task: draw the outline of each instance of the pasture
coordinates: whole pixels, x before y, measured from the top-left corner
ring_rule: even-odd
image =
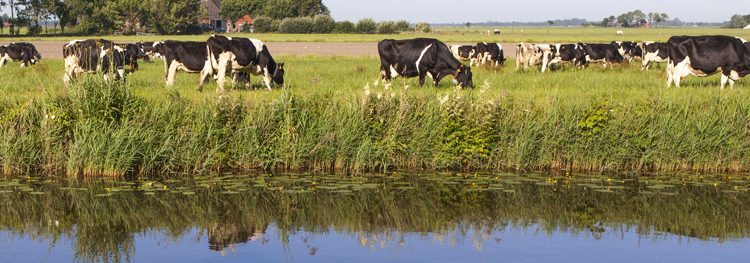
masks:
[[[373,57],[280,56],[276,59],[287,63],[286,87],[265,91],[258,77],[252,77],[253,89],[235,89],[217,95],[214,81],[201,93],[196,90],[198,75],[179,72],[174,89],[165,88],[163,62],[141,63],[141,69],[128,77],[126,85],[105,84],[94,74],[67,88],[62,85],[62,59],[46,59],[31,68],[21,69],[16,63],[0,69],[1,122],[0,162],[6,174],[42,172],[76,175],[160,175],[182,172],[197,173],[223,171],[296,171],[353,173],[403,171],[508,171],[525,172],[548,171],[612,173],[713,172],[740,172],[750,170],[750,144],[746,143],[750,121],[749,84],[740,80],[734,89],[719,90],[717,77],[687,79],[683,88],[665,88],[664,66],[643,72],[636,63],[605,70],[595,64],[584,70],[569,68],[542,74],[536,69],[516,73],[510,60],[503,69],[474,68],[474,89],[456,90],[448,77],[438,86],[417,87],[417,79],[398,79],[387,85],[379,81],[378,60]]]
[[[713,35],[718,34],[735,36],[750,39],[750,30],[718,28],[652,28],[648,29],[636,28],[592,28],[570,27],[537,28],[511,27],[473,27],[469,28],[451,27],[435,27],[432,33],[425,33],[407,32],[399,34],[386,35],[376,34],[289,34],[267,33],[234,33],[226,35],[237,37],[244,37],[257,38],[267,42],[376,42],[386,38],[401,39],[423,37],[436,38],[447,43],[466,43],[487,42],[510,43],[524,42],[537,43],[557,42],[562,43],[590,42],[631,41],[665,41],[672,35]],[[156,36],[101,36],[79,37],[64,36],[58,37],[18,37],[4,38],[1,42],[20,41],[68,41],[72,39],[91,38],[103,38],[119,42],[154,41],[169,40],[194,41],[204,41],[209,35],[189,35],[167,36],[154,35]],[[502,33],[498,35],[488,35],[487,30],[500,29]],[[618,36],[614,33],[619,30],[624,31],[624,35]]]

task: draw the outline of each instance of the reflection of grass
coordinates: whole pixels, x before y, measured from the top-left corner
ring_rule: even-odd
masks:
[[[212,83],[203,94],[196,91],[197,75],[180,73],[175,90],[163,87],[163,65],[159,62],[147,64],[130,78],[127,86],[105,86],[94,76],[67,90],[61,83],[61,60],[47,60],[29,69],[3,68],[3,97],[0,101],[0,163],[5,173],[45,172],[89,175],[160,174],[175,172],[200,172],[230,170],[365,172],[441,170],[539,171],[546,170],[663,172],[669,171],[734,172],[750,170],[750,146],[745,144],[750,120],[747,85],[741,82],[735,90],[718,91],[717,77],[688,79],[684,89],[665,89],[662,71],[639,72],[636,66],[625,66],[606,71],[596,67],[584,70],[567,69],[542,75],[535,71],[516,73],[507,68],[498,72],[475,69],[475,83],[480,87],[464,91],[453,91],[447,78],[440,87],[416,87],[414,79],[394,81],[390,86],[379,82],[376,59],[370,58],[281,57],[287,64],[287,89],[268,92],[261,90],[234,90],[221,97],[211,90],[216,86]]]
[[[709,28],[654,28],[648,29],[626,28],[582,28],[578,27],[568,28],[520,28],[496,27],[502,31],[502,35],[487,35],[487,31],[497,29],[493,27],[473,27],[469,29],[462,27],[436,27],[434,33],[425,34],[409,32],[393,35],[334,34],[257,34],[237,33],[228,35],[238,37],[246,37],[262,39],[267,42],[376,42],[386,38],[405,38],[426,37],[437,38],[446,42],[459,43],[494,42],[505,43],[528,42],[586,42],[635,41],[666,41],[671,35],[714,35],[719,34],[737,36],[750,39],[750,31],[739,29]],[[197,41],[205,41],[208,35],[182,35],[178,36],[103,36],[102,38],[126,42],[170,40]],[[73,39],[98,38],[95,36],[89,37],[23,37],[11,38],[6,41],[43,41],[47,40],[68,41]],[[625,32],[625,36],[618,36],[614,33],[619,29]]]
[[[13,184],[0,183],[0,189],[13,190],[12,194],[0,194],[0,229],[27,235],[34,239],[52,240],[63,235],[71,235],[75,241],[76,255],[89,259],[124,258],[133,253],[133,235],[157,231],[177,239],[194,228],[206,231],[211,249],[222,249],[228,245],[253,239],[264,233],[269,225],[276,225],[282,240],[300,230],[321,233],[335,231],[360,234],[362,244],[376,242],[374,236],[384,239],[383,233],[390,233],[386,240],[398,242],[398,235],[409,233],[434,233],[437,237],[456,230],[464,234],[469,231],[490,232],[510,226],[529,226],[537,224],[549,234],[559,231],[589,233],[597,238],[606,230],[616,231],[633,229],[645,237],[657,239],[664,233],[724,241],[747,237],[750,197],[747,193],[729,194],[720,192],[727,187],[680,185],[673,187],[674,196],[637,194],[648,182],[611,183],[628,187],[605,193],[574,185],[583,179],[554,179],[556,186],[537,185],[536,182],[549,182],[548,178],[503,175],[496,177],[457,177],[445,175],[395,179],[380,176],[336,178],[330,177],[223,177],[204,177],[133,185],[121,182],[77,183],[73,180],[60,182],[44,183],[34,178]],[[38,196],[23,195],[18,188],[29,186],[47,194]],[[507,191],[468,191],[474,188],[501,184]],[[320,185],[343,187],[352,191],[342,194],[316,187]],[[287,189],[304,189],[304,193],[287,193]],[[239,194],[225,195],[221,193],[231,188]],[[155,195],[143,195],[145,190],[156,191]],[[195,195],[183,196],[184,191],[193,191]],[[98,197],[102,193],[115,193],[107,197]],[[261,183],[267,186],[253,187]]]

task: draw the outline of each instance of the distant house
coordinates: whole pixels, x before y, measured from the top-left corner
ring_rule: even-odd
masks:
[[[249,14],[244,16],[233,23],[231,20],[225,19],[221,16],[220,12],[221,0],[201,0],[202,7],[208,15],[200,20],[205,30],[208,30],[224,32],[239,32],[241,26],[246,23],[251,25],[254,19]]]
[[[638,22],[637,27],[642,28],[650,28],[650,23],[646,20],[642,20]]]
[[[745,29],[750,29],[750,25],[748,25],[743,28]]]

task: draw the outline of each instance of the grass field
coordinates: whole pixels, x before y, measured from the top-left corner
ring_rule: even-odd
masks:
[[[456,170],[476,171],[661,172],[740,172],[750,170],[750,125],[750,106],[748,84],[740,80],[735,89],[718,90],[718,77],[687,79],[684,89],[666,88],[663,67],[642,73],[635,64],[604,70],[596,66],[583,70],[567,69],[543,74],[537,71],[513,72],[511,62],[503,70],[475,69],[475,89],[455,90],[446,78],[440,87],[416,87],[416,79],[400,79],[387,86],[379,82],[378,61],[371,57],[312,57],[287,56],[277,58],[287,64],[287,87],[269,92],[261,88],[258,77],[253,78],[255,89],[237,89],[218,96],[213,82],[202,94],[196,91],[197,75],[179,73],[174,90],[163,87],[163,62],[142,64],[141,70],[130,76],[127,85],[105,85],[95,76],[66,89],[62,84],[62,60],[49,59],[28,69],[20,69],[16,63],[2,69],[0,112],[0,163],[6,174],[57,173],[88,175],[161,174],[178,172],[247,171],[260,170],[361,173],[399,170],[413,172]]]
[[[587,42],[632,41],[666,41],[671,35],[702,35],[719,34],[736,36],[750,39],[750,30],[715,28],[652,28],[648,29],[632,28],[592,28],[570,27],[536,28],[522,28],[496,27],[502,31],[502,35],[487,35],[487,31],[497,29],[482,27],[463,28],[453,27],[438,27],[431,33],[405,33],[393,35],[365,34],[253,34],[245,33],[227,34],[231,36],[257,38],[267,42],[376,42],[387,38],[402,39],[420,37],[426,37],[437,38],[445,42],[458,43],[485,42],[511,43],[522,42]],[[99,37],[122,42],[155,41],[167,39],[189,41],[204,41],[208,35],[188,35],[186,36],[99,36]],[[66,37],[17,37],[0,39],[4,41],[46,41],[50,40],[65,41],[73,39],[90,38],[96,37]],[[614,33],[621,29],[625,34],[619,37]]]

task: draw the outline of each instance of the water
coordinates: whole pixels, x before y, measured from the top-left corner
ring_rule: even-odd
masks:
[[[177,180],[137,181],[45,179],[21,178],[0,180],[0,262],[68,262],[72,261],[197,262],[523,262],[744,262],[750,254],[750,199],[748,177],[692,177],[610,178],[602,176],[560,177],[500,175],[376,176],[349,178],[322,176],[287,175],[274,177],[248,176],[195,177]]]

